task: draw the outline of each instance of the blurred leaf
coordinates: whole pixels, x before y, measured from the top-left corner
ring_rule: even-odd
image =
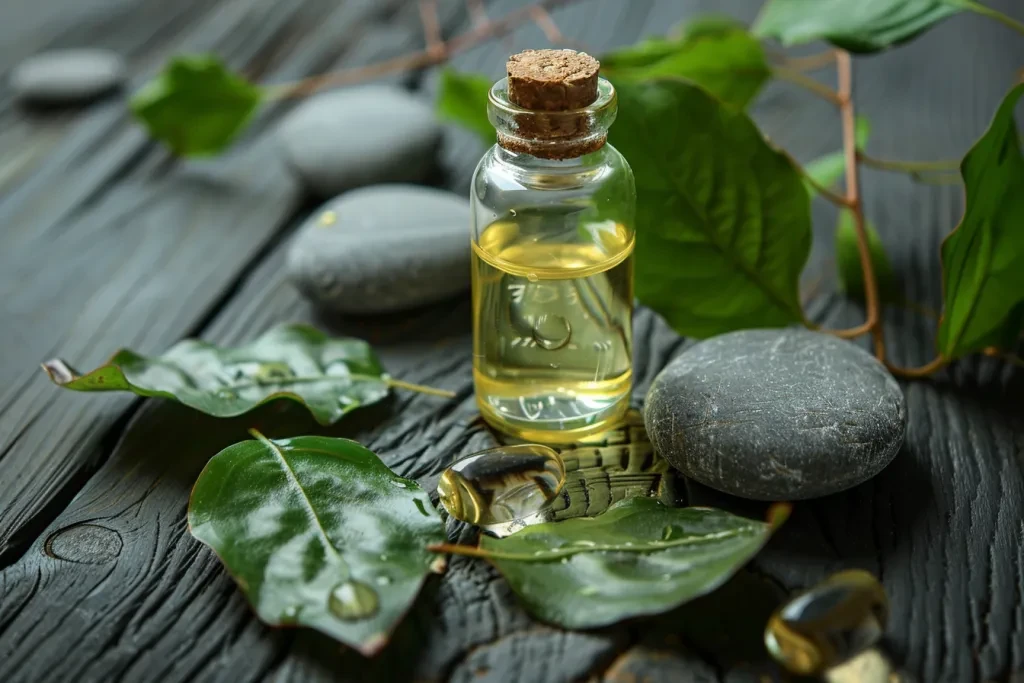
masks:
[[[377,402],[386,396],[389,390],[388,378],[374,352],[366,342],[355,338],[332,338],[310,326],[297,325],[279,325],[248,344],[233,348],[223,348],[198,340],[184,340],[159,357],[145,357],[126,349],[119,350],[108,363],[83,376],[61,360],[50,360],[42,365],[52,380],[61,387],[78,391],[130,391],[139,395],[172,399],[215,417],[237,416],[279,397],[304,403],[319,423],[330,425],[355,408]]]
[[[646,80],[662,77],[678,77],[693,81],[726,103],[743,108],[755,97],[771,73],[760,43],[740,24],[728,19],[711,17],[685,25],[681,39],[653,38],[605,55],[601,59],[602,73],[616,83],[627,80]]]
[[[803,321],[798,295],[798,280],[809,252],[811,240],[810,206],[800,173],[788,156],[770,147],[747,115],[720,102],[699,87],[683,81],[667,79],[643,83],[619,83],[619,121],[611,130],[611,141],[630,161],[638,187],[635,291],[640,300],[663,316],[676,331],[685,336],[705,337],[743,328],[780,326]]]
[[[492,85],[491,80],[482,75],[470,73],[461,73],[449,67],[442,70],[437,103],[437,111],[440,118],[454,122],[478,134],[487,145],[494,144],[496,137],[495,129],[488,120],[487,110],[488,94]]]
[[[230,445],[211,459],[196,482],[189,501],[188,524],[193,536],[214,550],[261,620],[273,626],[308,625],[371,656],[386,644],[390,634],[414,600],[428,572],[443,569],[443,560],[426,550],[427,545],[444,541],[444,526],[427,493],[413,481],[396,476],[373,452],[348,439],[305,436],[272,441],[255,432],[257,439]]]
[[[845,153],[841,150],[821,157],[811,162],[804,167],[805,174],[816,182],[820,186],[831,189],[845,174]],[[870,135],[870,123],[865,117],[857,116],[855,124],[855,137],[857,150],[862,151],[865,147]],[[808,190],[813,194],[816,190],[812,184],[807,183]]]
[[[663,612],[716,589],[756,554],[789,513],[786,506],[773,507],[768,524],[709,508],[673,508],[645,496],[621,500],[601,515],[530,526],[504,539],[481,536],[479,552],[503,574],[531,614],[540,619],[567,628],[594,628],[632,617]]]
[[[864,275],[861,266],[853,213],[847,209],[841,209],[839,213],[835,238],[836,260],[840,286],[847,296],[859,300],[864,300]],[[870,254],[880,299],[884,303],[894,302],[899,299],[896,280],[889,260],[877,231],[871,223],[867,222],[865,226]]]
[[[962,11],[964,2],[956,0],[768,0],[755,24],[754,33],[760,36],[776,38],[786,45],[794,45],[820,40],[826,40],[839,47],[850,51],[866,53],[878,51],[911,39],[942,19]]]
[[[1024,325],[1024,173],[1024,158],[1014,117],[1015,106],[1024,92],[1024,84],[1019,84],[1006,95],[989,128],[966,155],[961,165],[966,195],[965,214],[960,224],[944,241],[941,251],[944,282],[944,309],[938,332],[938,346],[941,356],[951,359],[988,347],[1011,348]]]
[[[226,148],[245,126],[261,101],[262,93],[260,88],[228,70],[215,56],[191,56],[175,57],[155,79],[149,82],[132,97],[130,103],[132,112],[146,127],[153,138],[163,141],[177,154],[185,156],[216,154]]]

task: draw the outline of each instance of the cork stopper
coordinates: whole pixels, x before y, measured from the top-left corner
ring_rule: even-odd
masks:
[[[498,129],[498,142],[505,149],[551,159],[562,159],[575,157],[595,151],[605,144],[606,135],[593,133],[587,113],[580,111],[597,101],[599,96],[599,61],[588,54],[566,49],[546,49],[542,50],[527,50],[511,56],[507,63],[507,96],[509,103],[531,112],[515,115],[515,135],[510,135]]]
[[[563,111],[582,108],[592,104],[598,97],[598,76],[600,65],[596,59],[585,53],[567,49],[546,49],[542,50],[527,50],[511,56],[506,64],[508,79],[508,97],[511,102],[525,109],[544,111]]]

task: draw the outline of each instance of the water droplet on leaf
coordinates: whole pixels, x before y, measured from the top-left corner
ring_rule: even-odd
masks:
[[[392,581],[390,577],[383,575],[377,577],[375,581],[377,585],[384,586],[389,585]]]
[[[291,378],[295,376],[294,371],[286,363],[274,361],[259,363],[253,375],[253,380],[260,384],[271,384],[280,382]]]
[[[339,584],[332,589],[328,601],[328,608],[330,612],[340,619],[349,620],[355,620],[369,617],[376,613],[379,607],[379,597],[376,591],[368,584],[355,580],[349,580]]]

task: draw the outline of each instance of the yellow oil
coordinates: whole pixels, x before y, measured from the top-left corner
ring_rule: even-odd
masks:
[[[487,225],[473,246],[474,377],[477,403],[485,420],[500,431],[527,440],[545,443],[568,443],[615,426],[628,409],[631,386],[631,352],[634,236],[627,227],[608,221],[581,226],[558,217],[552,230],[552,219],[542,213],[522,214]]]

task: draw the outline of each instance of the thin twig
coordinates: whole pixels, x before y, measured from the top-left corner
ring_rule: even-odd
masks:
[[[836,331],[840,337],[851,338],[868,332],[872,334],[875,354],[881,362],[885,360],[885,345],[880,319],[880,308],[878,288],[869,246],[862,203],[859,190],[859,169],[856,145],[856,119],[852,93],[852,59],[847,51],[838,51],[836,58],[837,64],[839,105],[842,124],[845,165],[846,195],[853,218],[861,267],[863,272],[866,308],[866,319],[863,324],[851,329]]]
[[[428,49],[399,56],[364,66],[349,68],[330,73],[313,76],[296,82],[276,85],[266,89],[266,97],[275,99],[304,96],[323,89],[358,83],[398,72],[423,68],[442,63],[456,54],[487,40],[505,35],[530,19],[530,7],[540,6],[546,9],[568,5],[582,0],[541,0],[535,4],[512,12],[497,20],[489,20],[462,34],[454,37],[444,43],[444,50],[433,53]]]
[[[444,60],[446,47],[442,37],[437,5],[437,0],[419,0],[418,5],[426,43],[426,52],[434,58]]]
[[[905,368],[886,363],[887,369],[895,376],[908,379],[916,379],[930,376],[947,365],[950,361],[940,355],[928,363],[922,366],[914,368]]]
[[[530,8],[531,19],[541,30],[549,42],[556,45],[567,45],[578,50],[586,51],[585,46],[578,42],[565,36],[558,27],[551,15],[541,6],[537,5]]]
[[[832,203],[840,207],[851,208],[851,201],[845,196],[841,195],[821,184],[807,173],[805,169],[801,168],[801,172],[807,183],[811,185],[818,194]]]
[[[922,172],[955,172],[959,170],[961,162],[957,160],[911,161],[883,159],[871,156],[858,149],[857,159],[867,166],[877,169],[911,173]]]
[[[487,23],[488,19],[482,0],[466,0],[466,5],[474,26],[480,26]]]
[[[453,398],[457,395],[453,391],[435,388],[403,381],[388,377],[384,379],[390,387],[399,388],[424,394],[446,398]]]
[[[839,93],[834,90],[799,71],[782,66],[775,66],[771,69],[775,77],[781,80],[789,81],[806,89],[824,99],[838,106],[841,104]]]
[[[1001,23],[1019,33],[1024,34],[1024,23],[1014,19],[992,8],[972,0],[961,0],[957,5],[981,15],[991,18]]]
[[[811,71],[826,67],[831,66],[835,63],[837,51],[833,49],[829,49],[819,53],[802,57],[787,57],[783,55],[783,65],[791,69],[802,72]]]

